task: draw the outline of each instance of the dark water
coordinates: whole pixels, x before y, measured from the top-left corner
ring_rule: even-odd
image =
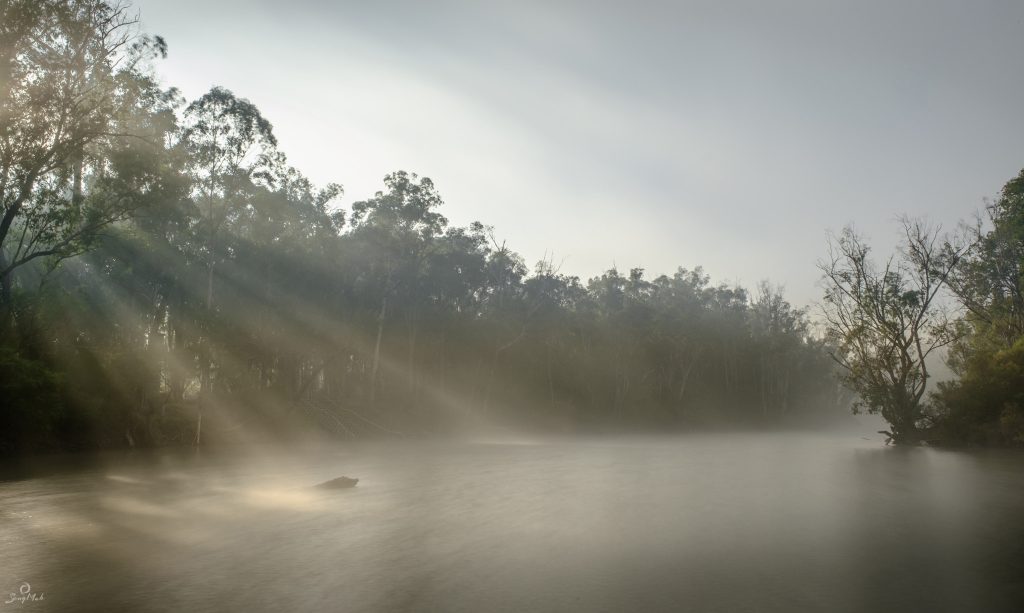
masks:
[[[804,434],[772,434],[499,443],[371,444],[297,453],[267,452],[242,458],[115,456],[96,466],[0,483],[0,611],[704,611],[1024,611],[1024,454],[1002,452],[971,453],[883,447],[878,441]],[[342,474],[362,478],[356,489],[324,493],[307,486]],[[22,590],[46,599],[7,602]]]

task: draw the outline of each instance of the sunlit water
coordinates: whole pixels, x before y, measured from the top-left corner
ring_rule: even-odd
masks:
[[[278,451],[242,457],[140,456],[109,457],[100,465],[0,483],[0,611],[648,611],[1023,611],[1024,606],[1024,453],[885,448],[879,441],[805,434],[747,434],[532,442],[369,444],[287,454]],[[309,486],[342,475],[360,477],[358,488],[322,492]],[[45,599],[7,602],[24,590]]]

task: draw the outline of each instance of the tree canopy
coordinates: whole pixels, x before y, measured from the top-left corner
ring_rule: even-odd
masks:
[[[566,273],[550,258],[530,265],[481,221],[456,225],[444,215],[442,194],[432,180],[401,169],[385,176],[381,191],[342,208],[338,183],[319,187],[288,163],[269,121],[254,103],[220,86],[190,102],[157,84],[152,63],[168,51],[164,39],[143,35],[125,5],[96,0],[9,0],[0,4],[0,361],[1,370],[0,451],[77,446],[199,444],[257,433],[268,436],[314,431],[342,437],[442,432],[470,426],[517,426],[557,432],[683,428],[709,424],[775,425],[834,419],[851,405],[884,415],[896,440],[911,441],[944,429],[947,439],[1020,444],[1024,432],[1018,358],[1024,323],[1024,173],[1010,181],[979,224],[947,240],[934,228],[905,219],[902,250],[880,266],[872,262],[867,241],[850,229],[833,238],[823,263],[825,335],[818,336],[808,310],[794,306],[767,280],[753,289],[713,282],[700,266],[655,276],[641,268],[608,270],[587,280]],[[951,361],[961,380],[930,387],[929,357],[952,342]]]

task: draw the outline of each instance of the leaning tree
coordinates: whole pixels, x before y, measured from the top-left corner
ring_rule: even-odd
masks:
[[[102,0],[7,0],[0,2],[0,290],[0,311],[10,308],[14,272],[26,264],[44,258],[66,258],[86,250],[101,229],[133,212],[147,188],[141,178],[131,191],[135,195],[110,197],[102,189],[90,194],[89,183],[113,175],[110,151],[123,149],[129,141],[152,139],[157,147],[166,125],[174,93],[161,91],[148,72],[148,60],[167,51],[162,38],[141,36],[126,5]]]
[[[822,309],[834,360],[842,367],[842,382],[859,396],[853,410],[881,415],[891,426],[887,434],[896,443],[914,442],[920,438],[920,429],[926,417],[924,398],[929,378],[929,356],[953,340],[949,318],[939,295],[965,250],[962,246],[950,248],[937,228],[919,221],[902,218],[903,239],[897,252],[880,268],[870,258],[870,248],[863,237],[847,226],[838,236],[829,236],[829,257],[819,262],[825,287]]]

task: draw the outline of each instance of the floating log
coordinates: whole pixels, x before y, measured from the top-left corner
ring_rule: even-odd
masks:
[[[315,487],[321,489],[341,489],[354,487],[360,479],[343,476],[316,485]]]

